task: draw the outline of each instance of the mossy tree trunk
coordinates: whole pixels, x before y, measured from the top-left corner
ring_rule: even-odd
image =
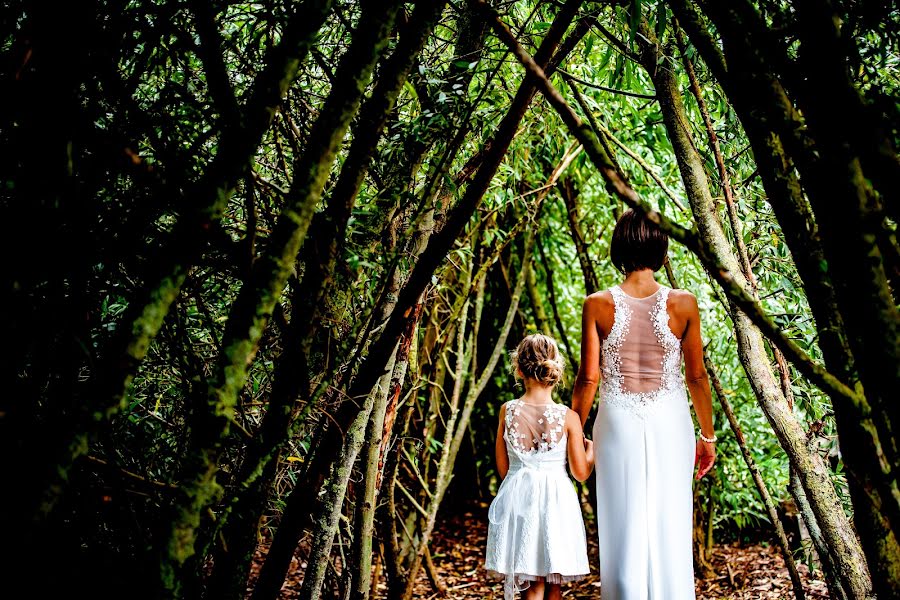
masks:
[[[354,38],[337,71],[336,81],[310,135],[303,153],[294,166],[294,178],[282,212],[268,241],[266,251],[255,263],[230,311],[217,368],[209,382],[208,407],[191,432],[191,441],[180,486],[181,496],[176,504],[171,525],[163,544],[163,557],[160,564],[162,588],[178,593],[179,583],[178,569],[193,553],[201,513],[220,495],[221,489],[215,479],[219,452],[229,428],[237,398],[244,386],[249,367],[272,312],[286,285],[340,145],[368,84],[377,59],[385,48],[400,4],[399,0],[385,7],[365,6]]]
[[[670,3],[680,22],[733,103],[752,144],[763,181],[808,292],[826,364],[864,398],[856,402],[831,394],[855,510],[853,516],[861,535],[879,595],[900,593],[900,552],[897,529],[900,518],[900,496],[897,485],[897,452],[893,413],[886,398],[897,393],[900,315],[889,288],[885,262],[892,254],[892,243],[884,238],[885,209],[873,193],[891,193],[896,187],[883,176],[897,165],[895,149],[881,138],[880,117],[870,108],[864,106],[846,71],[845,42],[829,3],[803,3],[797,13],[802,42],[797,63],[788,57],[783,38],[771,30],[750,3],[700,3],[722,37],[722,52],[693,4],[682,0]],[[802,81],[795,76],[801,70],[809,75]],[[823,97],[835,98],[835,102],[821,103]],[[848,201],[835,203],[836,194]]]
[[[274,476],[280,449],[287,439],[295,413],[295,399],[310,392],[309,358],[316,329],[322,320],[326,295],[332,287],[334,266],[343,248],[347,223],[361,184],[367,172],[385,124],[418,54],[443,9],[443,4],[435,2],[419,4],[402,31],[400,42],[384,63],[370,98],[362,106],[350,149],[325,211],[316,215],[311,233],[300,255],[306,267],[302,283],[297,286],[292,303],[292,319],[286,347],[276,366],[275,385],[259,434],[250,443],[238,476],[240,499],[233,510],[234,526],[227,526],[222,534],[208,588],[211,595],[217,597],[238,597],[243,594],[252,553],[256,546],[258,522],[266,503],[269,488]],[[316,399],[309,397],[303,413],[308,413]]]

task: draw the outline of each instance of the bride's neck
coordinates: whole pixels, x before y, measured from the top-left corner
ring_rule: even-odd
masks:
[[[638,296],[648,295],[654,293],[659,286],[654,277],[654,272],[650,269],[643,269],[635,271],[629,272],[626,276],[621,286],[631,295]]]

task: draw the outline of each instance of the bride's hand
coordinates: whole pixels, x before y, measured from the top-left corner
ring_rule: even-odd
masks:
[[[716,455],[715,444],[698,439],[696,447],[695,466],[699,466],[697,471],[696,478],[698,480],[705,476],[712,468],[715,462]]]

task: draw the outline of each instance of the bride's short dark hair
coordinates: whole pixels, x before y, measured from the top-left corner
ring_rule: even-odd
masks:
[[[666,257],[668,246],[668,236],[655,223],[651,221],[642,213],[629,208],[622,215],[617,222],[613,232],[610,247],[610,258],[613,264],[620,272],[627,273],[646,268],[656,271],[662,267]]]

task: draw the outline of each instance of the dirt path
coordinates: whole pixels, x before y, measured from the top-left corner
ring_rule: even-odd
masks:
[[[714,548],[713,562],[717,576],[713,579],[697,582],[697,599],[702,600],[737,599],[744,600],[793,598],[790,580],[779,550],[772,546],[752,545],[746,546],[724,545]],[[435,566],[442,582],[448,587],[448,598],[483,599],[502,600],[502,584],[486,579],[482,568],[487,525],[486,509],[479,507],[445,523],[435,534],[432,547]],[[589,525],[589,554],[594,571],[589,579],[564,587],[564,598],[600,600],[601,585],[595,565],[598,565],[596,538]],[[814,600],[828,598],[827,589],[824,582],[811,576],[805,565],[799,565],[807,599]],[[435,600],[439,597],[423,571],[417,582],[415,597],[425,600]]]
[[[487,505],[473,505],[470,510],[439,524],[431,546],[435,568],[441,582],[447,589],[446,599],[465,599],[502,600],[502,582],[486,579],[483,564],[487,525]],[[775,546],[755,545],[719,545],[713,550],[713,564],[717,575],[713,579],[697,580],[697,600],[719,600],[726,599],[745,600],[793,598],[790,580],[779,550]],[[601,600],[601,587],[596,567],[599,563],[596,536],[589,521],[588,526],[589,555],[594,571],[591,577],[563,588],[565,598]],[[291,600],[298,598],[309,540],[304,540],[293,562],[282,590],[281,600]],[[828,599],[826,584],[818,578],[820,573],[811,576],[806,565],[799,565],[807,600]],[[416,582],[415,599],[436,600],[443,597],[436,592],[423,567]],[[254,561],[250,585],[251,589],[263,557],[264,547]],[[382,579],[378,585],[378,593],[373,600],[384,600],[386,588]]]

